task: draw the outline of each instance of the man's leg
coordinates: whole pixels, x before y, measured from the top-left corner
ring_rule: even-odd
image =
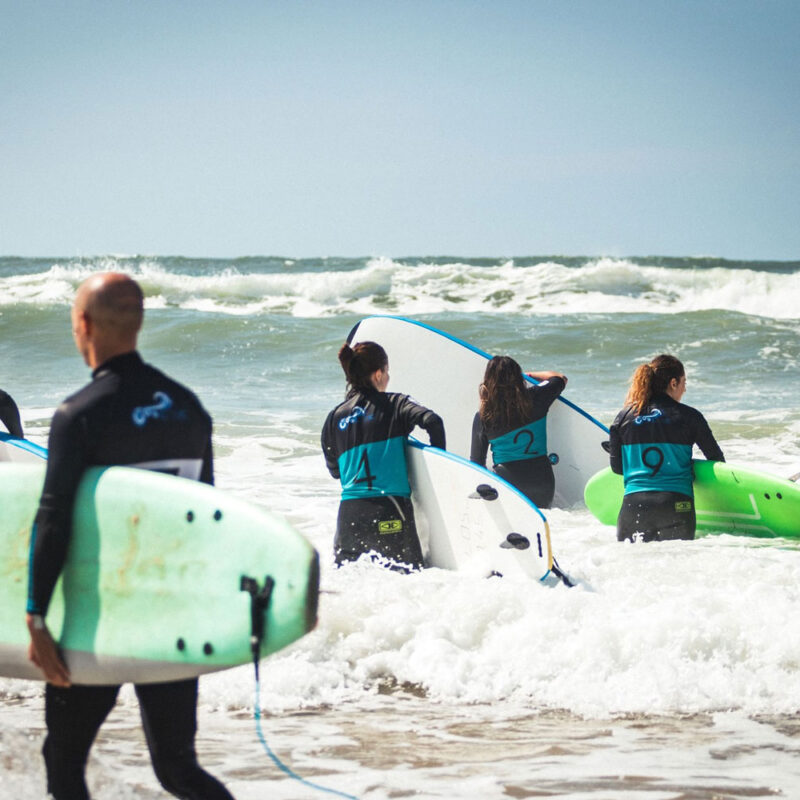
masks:
[[[197,678],[183,681],[155,684],[137,684],[135,688],[139,700],[143,725],[156,777],[167,791],[184,800],[233,800],[232,796],[219,781],[201,768],[197,761],[194,742],[197,728],[196,711],[198,688]]]
[[[77,685],[66,688],[60,688],[48,683],[45,690],[45,718],[48,732],[43,748],[43,752],[47,773],[47,788],[56,800],[88,800],[89,796],[85,781],[85,768],[89,752],[100,727],[115,703],[119,686],[85,686]]]

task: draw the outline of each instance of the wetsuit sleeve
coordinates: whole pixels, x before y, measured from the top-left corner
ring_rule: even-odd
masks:
[[[532,387],[529,389],[535,392],[537,401],[547,408],[556,400],[564,390],[566,386],[565,382],[561,377],[555,376]]]
[[[609,460],[612,471],[617,474],[623,474],[623,466],[621,448],[621,440],[619,430],[621,415],[619,415],[609,429]]]
[[[49,437],[47,468],[39,506],[32,529],[29,562],[28,613],[45,615],[56,583],[64,565],[72,532],[72,513],[76,492],[86,465],[86,458],[80,419],[71,419],[59,409],[54,416]]]
[[[203,458],[201,471],[199,480],[205,484],[214,485],[213,449],[212,442],[212,437],[211,424],[209,424],[209,430],[207,444]]]
[[[407,426],[407,433],[410,434],[414,427],[420,426],[428,433],[431,445],[441,449],[446,449],[446,442],[444,424],[442,418],[436,413],[412,400],[407,396],[399,396],[402,397],[400,411]]]
[[[706,420],[700,412],[697,413],[695,437],[695,441],[703,453],[706,459],[716,461],[725,461],[724,455],[711,430]]]
[[[0,389],[0,420],[12,436],[23,438],[23,430],[20,416],[18,408],[12,397],[4,391]]]
[[[334,446],[335,440],[332,430],[334,414],[332,410],[327,417],[321,433],[321,446],[325,460],[327,469],[333,478],[339,479],[340,475],[338,463],[338,457]]]
[[[471,461],[486,467],[486,462],[489,443],[485,428],[480,418],[480,414],[476,413],[473,420],[470,457]]]
[[[446,450],[446,441],[444,424],[442,418],[429,409],[418,424],[428,432],[431,446]]]

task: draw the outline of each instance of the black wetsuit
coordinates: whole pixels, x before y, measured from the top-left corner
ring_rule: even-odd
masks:
[[[637,540],[694,539],[696,524],[693,489],[692,456],[693,445],[697,444],[708,460],[724,461],[724,456],[702,414],[694,408],[678,402],[665,394],[657,396],[641,413],[629,406],[620,411],[610,429],[610,463],[612,470],[624,477],[625,493],[617,524],[617,538]]]
[[[555,488],[554,474],[547,449],[546,416],[551,405],[563,391],[566,384],[562,377],[554,377],[527,388],[531,402],[531,413],[525,418],[517,419],[502,427],[486,427],[478,412],[473,421],[470,460],[485,467],[488,449],[492,448],[493,468],[496,473],[516,487],[541,508],[549,508],[553,500]]]
[[[373,552],[397,564],[418,568],[423,567],[423,556],[416,528],[408,481],[405,451],[407,437],[418,425],[427,431],[433,446],[445,448],[444,424],[438,415],[402,394],[373,391],[350,392],[345,401],[330,412],[322,429],[321,443],[329,473],[342,482],[342,498],[339,509],[334,549],[337,564],[358,559],[362,554]]]
[[[128,465],[163,471],[213,483],[213,460],[211,442],[212,421],[193,393],[143,361],[135,351],[111,359],[93,371],[93,381],[68,399],[56,410],[50,430],[46,476],[32,534],[28,613],[45,615],[65,559],[71,535],[71,517],[76,490],[84,471],[91,466]],[[195,753],[197,679],[136,686],[144,728],[156,775],[166,790],[179,797],[200,800],[231,800],[226,788],[198,766]],[[76,686],[61,688],[46,684],[45,704],[48,733],[43,750],[47,769],[48,789],[57,800],[81,800],[88,797],[84,776],[86,759],[97,732],[115,702],[119,686]]]
[[[12,436],[23,438],[23,430],[20,416],[18,408],[12,397],[4,391],[0,389],[0,420]]]

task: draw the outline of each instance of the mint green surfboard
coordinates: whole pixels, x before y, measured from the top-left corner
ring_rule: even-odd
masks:
[[[265,586],[267,575],[275,582],[266,611],[257,612],[255,620],[264,624],[261,657],[281,649],[310,631],[316,623],[319,576],[317,553],[312,546],[283,519],[217,489],[198,482],[139,469],[112,467],[88,469],[78,489],[73,520],[73,535],[65,568],[54,592],[47,618],[48,627],[58,640],[74,683],[108,684],[175,680],[224,669],[251,661],[251,593],[243,590],[243,578],[254,578],[257,589]],[[45,463],[0,463],[0,548],[0,676],[42,680],[41,672],[27,661],[28,632],[24,622],[28,577],[28,558],[31,530],[44,478]]]
[[[726,463],[694,459],[695,482],[694,488],[698,530],[710,533],[723,533],[761,537],[783,537],[800,539],[800,486],[792,481],[764,472]],[[615,525],[623,497],[623,479],[607,468],[595,474],[587,483],[584,494],[586,505],[599,521],[608,525]]]

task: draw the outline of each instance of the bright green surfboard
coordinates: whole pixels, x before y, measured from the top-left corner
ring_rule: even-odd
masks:
[[[694,488],[698,530],[714,533],[724,533],[762,537],[775,537],[800,538],[800,486],[789,480],[763,472],[722,462],[694,460]],[[623,495],[623,479],[607,468],[595,474],[586,485],[584,494],[587,507],[604,524],[615,526]]]
[[[283,519],[206,484],[139,469],[115,467],[88,469],[76,496],[72,541],[64,571],[56,587],[47,617],[48,627],[59,642],[74,683],[108,684],[173,680],[227,668],[251,661],[251,593],[242,589],[242,578],[253,578],[259,590],[269,577],[275,582],[266,612],[255,615],[265,626],[260,656],[275,652],[312,630],[316,622],[319,575],[316,550]],[[0,464],[0,676],[41,679],[41,672],[27,661],[28,632],[24,622],[30,535],[46,468],[44,464]]]

